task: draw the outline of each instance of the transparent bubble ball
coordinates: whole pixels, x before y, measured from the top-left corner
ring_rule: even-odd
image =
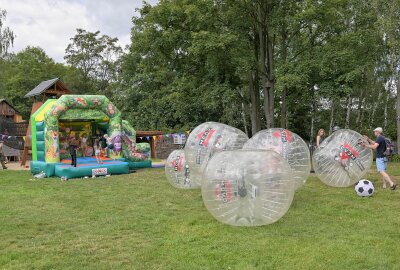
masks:
[[[293,199],[294,193],[294,183],[292,179],[290,166],[280,155],[273,151],[263,150],[235,150],[233,151],[226,151],[215,154],[208,163],[203,175],[202,191],[202,195],[204,203],[209,212],[219,221],[223,223],[235,226],[258,226],[270,224],[275,222],[285,215],[289,208]]]
[[[310,152],[308,146],[300,136],[286,129],[278,128],[271,128],[273,129],[262,130],[257,133],[244,144],[243,149],[262,149],[275,151],[281,155],[288,163],[293,171],[293,177],[295,188],[296,189],[300,188],[306,181],[310,173],[311,167],[311,161]]]
[[[174,150],[168,157],[166,161],[165,168],[165,172],[167,180],[169,181],[171,185],[177,188],[185,189],[200,188],[199,185],[190,180],[190,173],[189,166],[186,162],[184,150]]]
[[[248,136],[243,131],[225,124],[214,122],[206,122],[196,127],[189,135],[185,147],[185,153],[186,159],[191,171],[191,179],[197,184],[201,185],[201,179],[203,171],[206,166],[208,161],[215,153],[230,150],[241,149],[246,141],[248,140]]]
[[[337,187],[348,187],[355,184],[359,180],[364,177],[372,165],[373,159],[373,153],[371,149],[362,146],[363,136],[355,131],[348,129],[340,129],[325,139],[320,146],[320,148],[316,149],[313,155],[313,166],[316,174],[321,181],[330,186]]]

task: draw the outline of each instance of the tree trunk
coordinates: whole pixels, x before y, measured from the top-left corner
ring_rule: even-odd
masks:
[[[281,125],[280,123],[281,128],[285,128],[286,129],[288,128],[287,121],[287,103],[286,98],[287,90],[286,86],[283,86],[282,92],[282,96],[281,113]]]
[[[386,101],[384,105],[384,125],[383,130],[385,131],[387,130],[388,118],[388,105],[390,97],[390,88],[387,93],[386,91]]]
[[[248,132],[247,126],[246,113],[245,103],[243,101],[242,103],[242,119],[244,127],[244,130],[248,137],[250,137],[249,133]]]
[[[330,119],[329,134],[332,134],[334,124],[335,124],[334,120],[335,108],[335,102],[332,98],[331,104],[332,102],[331,107],[331,114]]]
[[[269,89],[267,86],[267,78],[266,55],[266,49],[265,42],[266,38],[264,26],[265,20],[265,14],[262,9],[261,4],[258,7],[258,17],[259,23],[258,27],[259,49],[260,53],[259,54],[259,68],[261,75],[261,80],[262,88],[264,99],[264,112],[266,121],[266,125],[268,129],[270,127],[269,118],[270,120],[269,113],[269,100],[270,96],[269,93]]]
[[[311,120],[310,137],[310,145],[313,145],[315,134],[314,135],[315,131],[316,113],[316,103],[314,91],[314,85],[311,90],[312,92],[312,99],[311,116]]]
[[[310,136],[310,145],[313,145],[314,141],[315,123],[316,114],[314,110],[312,111],[311,120]]]
[[[281,33],[281,41],[282,47],[281,51],[282,61],[285,65],[287,61],[287,42],[288,34],[286,20],[283,20],[282,24]],[[280,126],[283,128],[287,129],[288,128],[287,119],[287,98],[286,100],[287,93],[287,87],[288,86],[284,85],[282,91],[282,97],[281,102],[282,100],[281,109],[281,122]],[[283,16],[287,16],[284,8],[283,11],[284,13]]]
[[[258,72],[256,72],[255,76],[253,76],[253,72],[251,70],[249,73],[249,93],[251,104],[250,116],[252,129],[251,130],[253,135],[259,131],[261,130],[261,126],[259,114],[260,102],[260,96],[258,87],[258,83],[254,83],[259,80],[258,79]]]
[[[258,69],[255,69],[254,78],[254,109],[256,116],[256,132],[260,131],[262,129],[261,122],[261,101],[260,92],[259,77],[259,73]]]
[[[272,4],[268,5],[268,2],[261,1],[258,5],[258,15],[259,29],[258,33],[260,44],[260,59],[259,57],[260,70],[262,78],[262,86],[264,97],[264,112],[266,120],[266,125],[268,129],[274,126],[274,86],[273,61],[273,42],[269,34],[267,20],[269,15],[272,11]]]
[[[350,94],[347,97],[347,108],[345,124],[345,128],[348,129],[350,125],[351,108],[352,106],[352,98]]]
[[[274,68],[273,63],[273,44],[271,39],[268,35],[268,32],[267,34],[267,62],[266,64],[268,68],[267,70],[269,99],[268,97],[269,105],[269,120],[268,122],[267,120],[267,125],[269,121],[269,129],[274,127],[274,113],[275,85],[275,81],[273,69]]]
[[[366,102],[366,97],[364,96],[362,100],[362,104],[360,120],[360,127],[362,126],[364,119],[365,110]]]
[[[362,86],[360,96],[358,100],[357,116],[356,120],[356,124],[359,129],[361,128],[361,119],[364,102],[364,96],[365,90]]]
[[[369,129],[371,129],[373,124],[375,123],[375,114],[380,100],[382,95],[382,93],[383,92],[379,91],[378,97],[376,101],[374,101],[373,106],[373,107],[370,119],[369,120]]]
[[[400,146],[400,75],[399,73],[397,80],[396,95],[397,93],[396,103],[396,107],[397,131],[397,153],[399,153],[398,150]]]

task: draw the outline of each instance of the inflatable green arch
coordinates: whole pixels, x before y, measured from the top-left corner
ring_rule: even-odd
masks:
[[[121,136],[122,122],[121,113],[105,96],[99,95],[62,95],[44,115],[45,151],[45,162],[50,163],[55,163],[60,162],[59,143],[59,119],[68,109],[88,109],[102,111],[109,117],[109,135],[112,139],[117,136]]]

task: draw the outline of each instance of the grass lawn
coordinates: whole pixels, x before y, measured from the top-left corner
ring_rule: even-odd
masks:
[[[274,224],[261,227],[233,227],[219,223],[210,215],[203,205],[200,190],[179,190],[171,186],[165,178],[163,169],[144,169],[130,175],[114,176],[109,178],[76,180],[61,182],[58,178],[33,180],[27,171],[0,171],[0,269],[400,269],[398,250],[400,243],[400,191],[382,190],[378,175],[372,172],[367,178],[375,182],[376,192],[372,198],[361,198],[356,195],[353,188],[332,188],[325,185],[315,177],[310,177],[304,187],[297,191],[291,208],[285,216]],[[392,163],[388,171],[400,183],[398,178],[400,165]]]

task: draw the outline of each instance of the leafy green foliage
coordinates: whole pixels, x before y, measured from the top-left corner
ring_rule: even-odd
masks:
[[[237,106],[240,94],[235,90],[237,83],[237,77],[234,73],[234,65],[231,48],[236,41],[236,36],[218,27],[218,10],[211,2],[199,1],[177,1],[175,2],[162,2],[155,7],[145,6],[141,11],[141,16],[134,19],[134,27],[132,31],[132,44],[129,52],[123,59],[122,89],[123,93],[119,102],[130,119],[138,128],[163,129],[186,129],[208,120],[219,121],[223,120],[229,124],[240,125],[240,120],[241,106]]]
[[[106,35],[99,36],[100,32],[101,31],[91,32],[81,29],[77,29],[77,34],[72,38],[65,51],[66,54],[64,58],[66,62],[77,70],[79,75],[79,83],[77,86],[77,93],[86,94],[92,94],[99,93],[106,94],[110,85],[115,82],[119,66],[117,61],[122,53],[122,49],[117,44],[118,38],[112,38]]]
[[[29,102],[22,99],[23,94],[45,79],[60,77],[78,94],[105,94],[138,129],[158,129],[166,131],[186,130],[205,121],[221,121],[252,133],[272,125],[286,127],[299,134],[307,140],[311,140],[319,127],[328,130],[334,125],[345,126],[369,135],[374,126],[383,126],[386,134],[395,139],[400,129],[396,125],[396,83],[399,79],[399,22],[400,6],[397,0],[329,0],[325,1],[305,0],[233,1],[174,0],[160,2],[153,6],[146,4],[139,10],[139,16],[132,18],[131,43],[125,54],[117,44],[117,39],[79,28],[67,47],[65,56],[68,66],[54,63],[41,49],[28,47],[26,51],[0,59],[0,91],[26,115],[30,109]]]
[[[245,125],[251,126],[250,109],[258,104],[248,95],[251,82],[263,105],[262,80],[262,70],[259,63],[260,56],[259,29],[269,34],[274,49],[272,58],[275,78],[275,125],[279,125],[278,119],[282,112],[280,106],[285,97],[287,126],[307,139],[315,135],[309,133],[313,109],[316,113],[315,123],[329,131],[331,122],[345,127],[347,109],[349,112],[349,127],[367,132],[374,125],[381,125],[384,121],[388,122],[387,130],[393,130],[393,107],[387,105],[388,111],[386,121],[382,112],[385,102],[384,98],[377,99],[377,92],[371,89],[378,89],[382,97],[386,96],[385,79],[381,66],[386,52],[379,26],[379,11],[369,2],[354,0],[322,1],[306,0],[297,2],[291,1],[271,1],[265,4],[258,1],[194,1],[176,0],[159,2],[156,6],[145,5],[140,11],[140,16],[133,18],[132,41],[129,51],[122,59],[122,72],[118,103],[133,123],[137,123],[140,128],[163,129],[187,128],[208,120],[222,121],[243,129]],[[267,120],[261,115],[264,105],[255,108],[256,116],[264,128]],[[266,24],[257,21],[260,8],[269,14]],[[249,73],[256,79],[249,82]],[[393,98],[389,97],[389,103],[393,105]],[[348,99],[352,105],[348,110]]]
[[[0,92],[4,98],[8,99],[22,114],[26,120],[29,117],[31,108],[32,101],[23,97],[42,81],[54,78],[63,78],[65,83],[70,84],[70,78],[73,78],[73,72],[67,67],[62,64],[56,63],[39,47],[28,47],[15,55],[9,55],[7,59],[0,59],[0,72]]]
[[[400,155],[398,154],[393,155],[391,157],[391,161],[394,162],[399,163],[400,161]]]

